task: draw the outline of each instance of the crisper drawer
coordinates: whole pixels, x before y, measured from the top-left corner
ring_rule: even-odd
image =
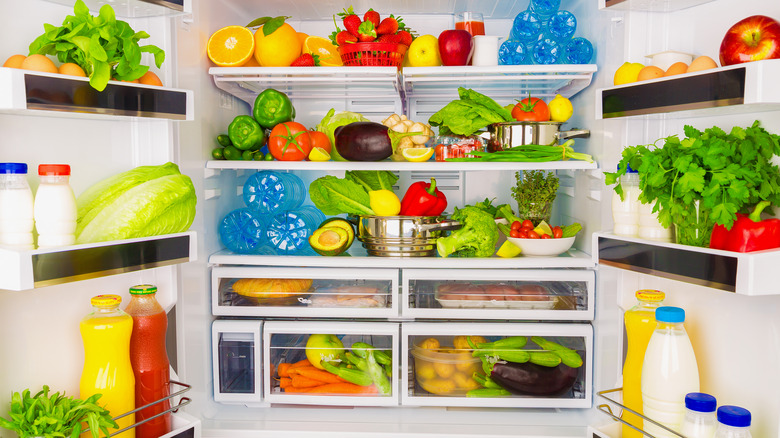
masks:
[[[272,403],[355,406],[398,406],[398,347],[399,327],[398,323],[373,322],[279,321],[269,321],[264,324],[263,338],[264,342],[263,376],[265,401]],[[321,369],[311,365],[317,361],[326,363]]]
[[[385,318],[398,316],[397,290],[399,273],[397,269],[366,269],[255,267],[214,267],[212,271],[212,311],[214,315],[225,316],[319,317]]]
[[[262,402],[261,373],[261,337],[262,321],[234,320],[217,320],[212,323],[212,347],[214,398],[216,402],[231,404],[258,405]]]
[[[590,324],[516,323],[402,323],[402,356],[401,405],[492,407],[562,408],[590,408],[592,403],[592,365],[593,331]]]
[[[595,271],[582,269],[506,270],[466,269],[460,270],[436,269],[403,269],[402,274],[402,315],[412,317],[458,319],[543,320],[592,320],[594,316]]]

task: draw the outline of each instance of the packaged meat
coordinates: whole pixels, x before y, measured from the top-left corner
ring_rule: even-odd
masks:
[[[436,286],[435,298],[442,307],[449,308],[501,308],[524,309],[552,309],[559,299],[545,286],[538,284],[520,284],[492,283],[486,284],[464,283],[442,283]]]

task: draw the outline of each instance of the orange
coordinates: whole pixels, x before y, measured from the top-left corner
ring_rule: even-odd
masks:
[[[298,38],[301,44],[302,44],[303,46],[304,42],[309,35],[303,32],[297,32]]]
[[[26,57],[24,55],[16,54],[18,55],[13,55],[7,59],[3,65],[3,67],[16,68],[21,68],[21,66]]]
[[[646,80],[658,78],[664,76],[664,70],[656,66],[646,66],[642,68],[639,72],[637,77],[637,81],[641,81]]]
[[[303,44],[303,53],[309,53],[313,55],[318,55],[320,66],[342,66],[343,64],[337,49],[328,39],[317,36],[308,36]]]
[[[43,55],[38,54],[34,54],[29,56],[22,62],[21,67],[23,69],[51,73],[58,73],[58,70],[53,61],[47,57]]]
[[[240,66],[245,67],[259,67],[260,65],[254,56],[253,56],[249,58],[249,60],[242,65]]]
[[[255,56],[259,64],[264,67],[279,66],[285,67],[290,65],[293,61],[301,55],[301,49],[302,45],[294,28],[287,23],[284,23],[267,37],[263,32],[264,25],[257,29],[254,34],[255,46]]]
[[[215,64],[222,67],[239,66],[245,63],[254,54],[255,48],[255,42],[251,30],[245,27],[236,25],[232,25],[220,29],[211,35],[207,44],[207,54],[210,60]]]
[[[707,69],[716,68],[718,67],[717,63],[711,58],[707,56],[700,56],[695,58],[688,67],[687,72],[692,72],[699,71]]]
[[[161,86],[163,85],[159,77],[155,73],[151,71],[147,71],[145,74],[138,79],[139,83],[148,85]]]
[[[86,74],[82,68],[78,65],[74,63],[64,63],[59,67],[58,72],[62,74],[75,76],[86,77]]]
[[[665,76],[669,76],[686,73],[688,68],[687,64],[683,62],[677,62],[668,67],[664,75]]]

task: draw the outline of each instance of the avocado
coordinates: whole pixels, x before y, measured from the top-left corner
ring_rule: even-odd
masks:
[[[345,250],[352,246],[355,236],[355,232],[353,226],[350,222],[345,219],[337,217],[333,217],[327,219],[320,224],[318,228],[329,227],[339,227],[344,229],[348,234],[348,239],[347,244]]]
[[[342,228],[337,226],[328,226],[317,229],[309,238],[309,242],[313,250],[319,254],[325,256],[335,256],[341,254],[349,248],[348,244],[349,236],[348,232]]]

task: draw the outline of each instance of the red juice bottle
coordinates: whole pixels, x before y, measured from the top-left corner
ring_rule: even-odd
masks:
[[[169,364],[166,348],[167,314],[155,297],[157,289],[154,285],[138,285],[130,288],[131,300],[125,311],[133,318],[133,329],[130,344],[130,356],[135,379],[135,403],[137,408],[170,396],[169,383],[170,379]],[[171,414],[167,413],[137,426],[136,433],[138,437],[156,438],[171,431]],[[165,400],[136,413],[136,423],[170,409],[170,400]]]

